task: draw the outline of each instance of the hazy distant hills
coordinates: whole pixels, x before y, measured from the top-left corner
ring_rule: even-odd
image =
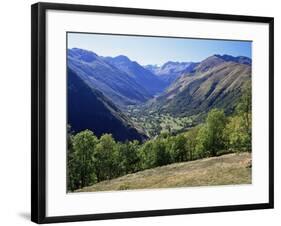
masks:
[[[136,130],[130,122],[130,119],[123,114],[118,108],[99,91],[93,88],[92,88],[79,77],[72,69],[68,69],[68,78],[67,82],[68,86],[68,103],[67,107],[68,113],[68,122],[71,126],[71,129],[75,132],[79,132],[83,130],[88,129],[92,130],[95,134],[95,135],[100,136],[105,133],[111,133],[115,139],[120,141],[131,140],[142,140],[147,137],[140,132]]]
[[[91,129],[98,137],[104,133],[112,133],[115,139],[120,141],[129,140],[142,140],[146,138],[140,130],[135,128],[126,111],[128,106],[136,106],[147,112],[156,112],[178,117],[196,115],[200,113],[206,113],[211,109],[215,107],[224,109],[226,113],[231,113],[240,97],[242,88],[246,82],[251,80],[251,59],[243,56],[234,57],[229,55],[213,55],[200,62],[175,62],[169,61],[162,66],[158,66],[152,65],[142,66],[136,62],[132,61],[126,56],[121,55],[116,57],[102,57],[93,52],[76,48],[68,50],[67,58],[68,62],[68,122],[76,132],[86,129]]]
[[[168,84],[170,84],[183,74],[192,72],[194,69],[198,64],[199,63],[189,62],[178,62],[168,61],[168,62],[162,65],[163,66],[151,65],[146,65],[145,68],[149,70],[154,74],[158,76],[159,78],[160,79]]]
[[[233,57],[226,55],[221,56],[219,55],[214,55],[204,60],[194,68],[193,73],[187,73],[180,77],[162,94],[150,103],[149,108],[162,112],[170,113],[177,116],[184,115],[191,115],[208,112],[212,108],[222,108],[227,112],[231,112],[236,104],[241,94],[241,89],[245,82],[251,80],[251,59],[244,57]]]

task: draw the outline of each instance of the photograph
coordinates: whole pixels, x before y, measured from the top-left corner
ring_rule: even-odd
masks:
[[[67,48],[66,52],[67,66],[67,173],[67,192],[88,192],[170,188],[252,184],[252,178],[252,124],[252,93],[251,89],[252,49],[252,40],[230,40],[187,37],[170,37],[91,33],[67,32]]]
[[[201,11],[185,11],[183,7],[174,8],[174,4],[162,9],[157,4],[144,7],[95,5],[38,2],[31,5],[31,206],[31,220],[37,224],[165,216],[265,209],[274,209],[274,32],[274,15],[260,13],[246,14],[226,11],[208,12],[207,8]]]

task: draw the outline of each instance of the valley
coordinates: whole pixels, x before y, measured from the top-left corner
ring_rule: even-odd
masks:
[[[125,114],[131,119],[134,124],[136,128],[141,128],[149,138],[153,138],[162,133],[176,134],[182,132],[186,131],[196,125],[195,123],[197,116],[175,117],[169,114],[170,113],[163,114],[156,111],[147,111],[144,106],[128,106]]]
[[[209,110],[213,108],[222,108],[228,116],[232,114],[242,93],[242,88],[251,78],[251,59],[244,57],[234,57],[227,55],[214,55],[207,58],[201,62],[174,62],[170,61],[161,66],[157,66],[149,65],[143,66],[123,55],[115,57],[102,57],[93,52],[81,49],[76,48],[68,50],[68,67],[88,86],[92,89],[100,91],[111,103],[119,111],[126,117],[125,128],[128,123],[140,133],[144,133],[139,137],[145,137],[152,138],[157,136],[162,133],[166,133],[177,134],[188,130],[194,126],[203,122]],[[95,132],[96,128],[88,125],[94,124],[90,122],[83,127],[76,127],[77,123],[73,123],[70,116],[69,123],[74,131],[78,132],[84,129],[91,129]],[[86,109],[79,109],[80,112],[90,112],[91,105],[83,105]],[[115,130],[117,128],[110,128],[112,125],[108,124],[109,128],[104,130],[105,131]],[[79,115],[84,120],[89,118],[87,113],[87,116]],[[102,123],[105,128],[107,123]],[[130,135],[127,140],[131,140]]]
[[[67,160],[68,174],[68,191],[98,191],[195,186],[235,184],[246,184],[251,183],[251,98],[251,59],[247,57],[215,54],[208,57],[199,62],[194,61],[180,62],[169,61],[161,65],[142,65],[124,55],[112,56],[101,56],[91,51],[78,48],[72,48],[67,50],[67,96],[68,156]]]

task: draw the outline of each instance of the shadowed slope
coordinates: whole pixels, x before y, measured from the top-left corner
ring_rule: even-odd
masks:
[[[100,136],[105,133],[111,133],[115,139],[119,141],[132,140],[137,140],[142,141],[147,137],[141,133],[134,128],[127,117],[109,100],[104,96],[101,92],[89,87],[77,74],[70,69],[68,69],[68,98],[67,102],[68,104],[67,108],[68,112],[68,122],[71,126],[71,128],[74,132],[78,132],[83,130],[88,129],[93,131],[95,135]]]

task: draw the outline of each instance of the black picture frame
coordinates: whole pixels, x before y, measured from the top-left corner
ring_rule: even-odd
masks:
[[[31,218],[32,222],[41,223],[70,222],[79,221],[125,218],[171,215],[188,214],[228,211],[263,209],[274,208],[274,134],[274,77],[274,18],[270,17],[264,17],[217,14],[174,11],[148,9],[126,8],[97,6],[49,3],[36,3],[31,6],[31,63],[32,61],[31,70],[32,103],[31,110],[31,129],[32,131],[31,138]],[[80,11],[78,12],[96,12],[135,15],[142,15],[166,17],[203,19],[264,23],[269,25],[269,108],[269,182],[268,186],[269,190],[269,202],[265,203],[238,205],[217,206],[213,207],[187,208],[129,212],[119,212],[99,214],[94,214],[50,217],[46,217],[46,10]]]

